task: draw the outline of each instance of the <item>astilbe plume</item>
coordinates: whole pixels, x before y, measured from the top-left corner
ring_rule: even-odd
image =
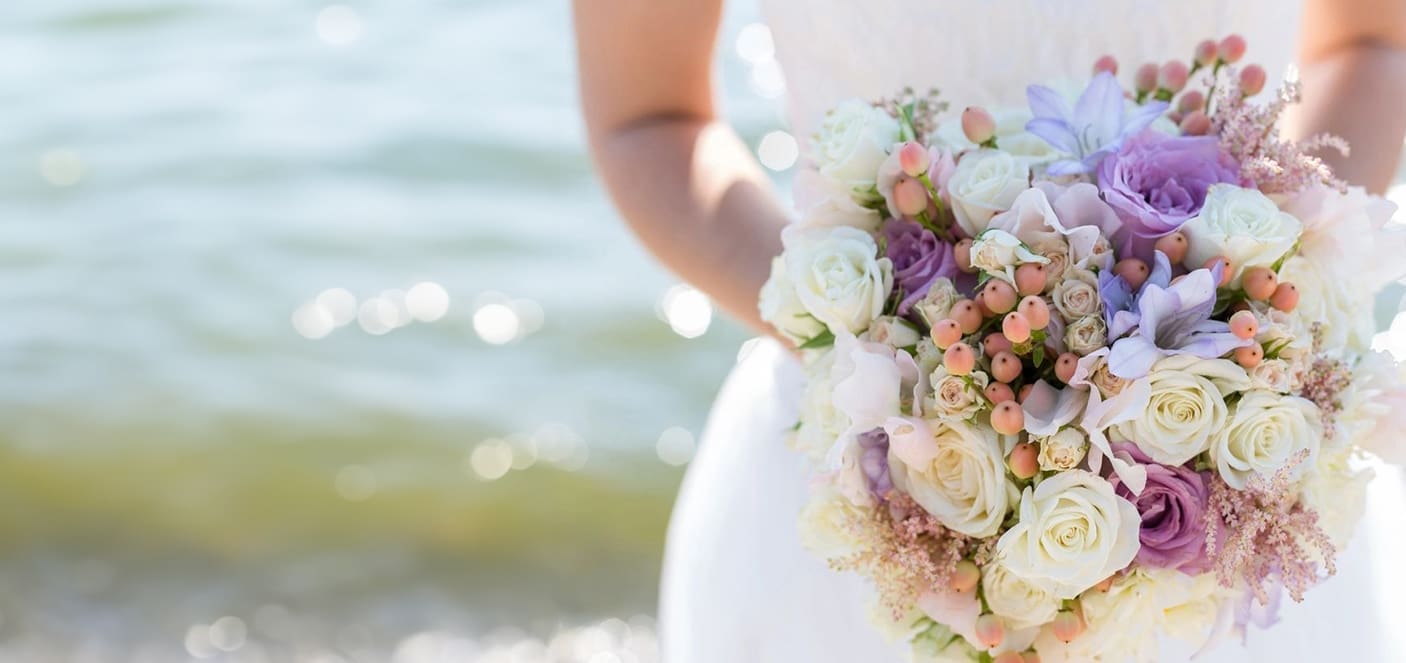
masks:
[[[1218,477],[1212,479],[1207,512],[1207,552],[1221,585],[1231,589],[1237,580],[1244,581],[1261,604],[1270,602],[1266,584],[1278,576],[1294,601],[1302,601],[1304,592],[1316,583],[1318,566],[1307,545],[1317,550],[1324,562],[1328,576],[1335,574],[1335,548],[1318,523],[1318,513],[1299,504],[1291,476],[1294,469],[1308,459],[1308,450],[1303,450],[1291,458],[1288,463],[1269,479],[1259,475],[1252,477],[1244,491],[1236,491]]]
[[[883,109],[896,118],[900,117],[906,108],[911,109],[911,119],[913,128],[916,134],[913,138],[920,141],[924,141],[937,130],[938,117],[948,109],[948,103],[939,100],[940,94],[938,88],[931,88],[924,94],[919,94],[910,87],[906,87],[898,94],[891,98],[883,98],[873,104],[877,107]]]
[[[980,564],[990,557],[994,541],[972,538],[945,528],[906,494],[894,490],[888,497],[888,509],[874,509],[871,517],[857,518],[847,524],[851,534],[861,543],[860,551],[844,557],[830,560],[831,567],[841,571],[856,571],[871,578],[877,587],[881,601],[899,618],[917,601],[919,595],[931,588],[946,586],[959,561],[970,556]]]
[[[1325,149],[1334,149],[1347,156],[1349,146],[1343,139],[1327,134],[1321,134],[1299,141],[1281,138],[1277,124],[1285,109],[1300,100],[1300,84],[1296,81],[1287,81],[1282,84],[1274,101],[1264,105],[1253,104],[1245,95],[1235,70],[1230,68],[1227,75],[1217,82],[1224,85],[1215,92],[1211,117],[1213,132],[1219,135],[1221,147],[1241,164],[1241,177],[1267,193],[1292,192],[1320,183],[1341,191],[1346,191],[1346,184],[1334,176],[1326,163],[1310,153]]]
[[[1326,436],[1330,439],[1334,436],[1335,428],[1334,423],[1342,408],[1341,394],[1351,385],[1352,371],[1346,362],[1332,357],[1324,352],[1324,341],[1323,326],[1322,322],[1313,322],[1310,329],[1313,341],[1313,361],[1303,372],[1298,395],[1311,401],[1318,407]]]

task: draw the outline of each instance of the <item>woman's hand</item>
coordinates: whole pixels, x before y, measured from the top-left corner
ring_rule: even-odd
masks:
[[[728,312],[760,330],[765,328],[756,309],[757,295],[768,274],[771,258],[780,252],[779,232],[787,217],[774,198],[769,181],[735,133],[717,118],[713,98],[711,62],[721,10],[721,0],[574,0],[582,101],[594,158],[616,205],[639,238],[666,266],[708,294]]]

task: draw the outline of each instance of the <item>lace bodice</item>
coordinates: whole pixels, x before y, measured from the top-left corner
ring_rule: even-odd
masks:
[[[1247,60],[1262,63],[1274,78],[1281,77],[1292,60],[1301,7],[1293,0],[761,0],[787,80],[789,114],[795,134],[808,137],[822,113],[841,99],[858,96],[869,100],[893,94],[906,85],[921,90],[937,86],[944,99],[956,106],[1024,104],[1024,89],[1028,83],[1087,77],[1094,59],[1105,53],[1116,55],[1121,64],[1120,77],[1130,81],[1131,70],[1144,61],[1188,58],[1198,40],[1238,32],[1247,38],[1250,48]]]

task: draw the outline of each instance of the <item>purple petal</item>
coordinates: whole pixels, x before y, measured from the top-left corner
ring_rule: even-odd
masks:
[[[1049,87],[1037,85],[1029,85],[1027,89],[1027,98],[1032,114],[1037,118],[1050,118],[1068,120],[1071,116],[1069,108],[1062,95]]]
[[[1180,308],[1180,302],[1177,296],[1171,291],[1155,285],[1145,284],[1138,298],[1138,310],[1140,314],[1139,333],[1149,339],[1157,338],[1159,328],[1164,320],[1174,317]]]
[[[1172,273],[1171,266],[1167,257],[1162,251],[1155,251],[1154,262],[1151,273],[1148,278],[1147,283],[1151,283],[1163,288],[1169,287]]]
[[[1044,140],[1052,146],[1064,153],[1077,154],[1079,150],[1077,137],[1072,128],[1067,122],[1061,119],[1053,118],[1038,117],[1026,123],[1026,131]]]
[[[1114,375],[1126,379],[1136,379],[1147,375],[1153,364],[1164,354],[1152,342],[1141,336],[1132,336],[1117,340],[1112,346],[1108,357],[1109,369]]]
[[[1207,359],[1221,357],[1235,349],[1246,346],[1254,342],[1252,339],[1242,339],[1228,332],[1194,334],[1190,336],[1176,349],[1182,353]]]
[[[1099,72],[1077,100],[1072,123],[1081,128],[1089,126],[1092,136],[1097,137],[1099,146],[1119,135],[1124,103],[1124,94],[1115,76],[1108,72]]]
[[[1055,176],[1076,175],[1089,173],[1092,169],[1083,162],[1076,160],[1062,160],[1051,163],[1046,170],[1047,174]]]
[[[1149,126],[1169,108],[1169,103],[1156,101],[1138,107],[1125,119],[1119,136],[1120,140],[1136,135]]]

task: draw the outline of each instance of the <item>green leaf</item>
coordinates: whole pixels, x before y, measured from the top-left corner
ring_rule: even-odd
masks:
[[[1034,366],[1039,367],[1043,365],[1045,358],[1045,347],[1043,343],[1037,343],[1033,349],[1031,355]]]
[[[798,349],[804,350],[817,349],[832,346],[835,340],[835,336],[829,329],[825,329],[814,337],[799,345]]]

